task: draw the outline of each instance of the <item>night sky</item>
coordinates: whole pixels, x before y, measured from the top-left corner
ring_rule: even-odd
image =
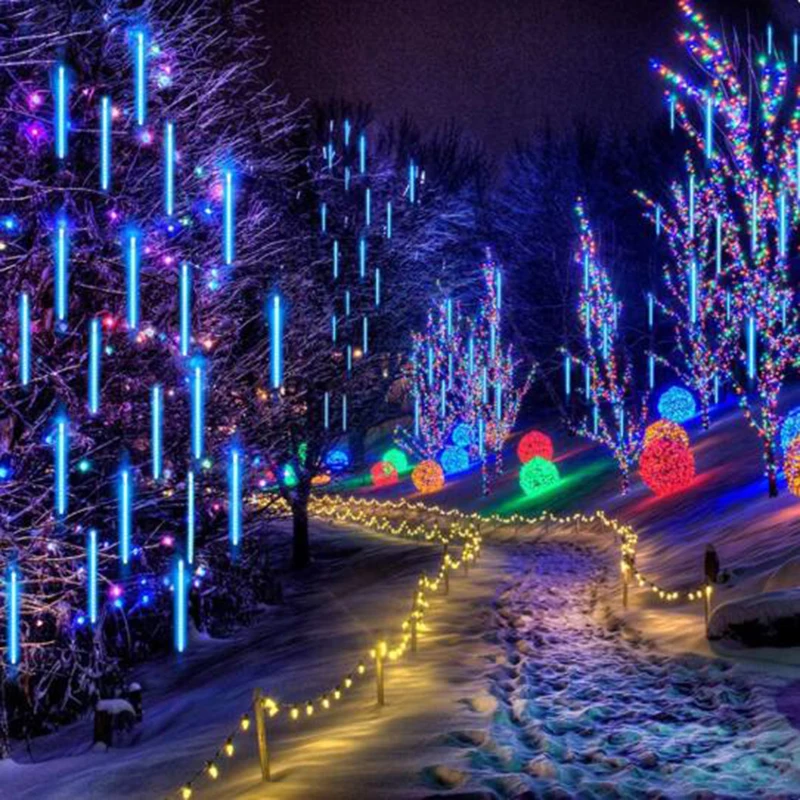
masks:
[[[262,32],[272,48],[272,72],[295,99],[307,98],[323,102],[335,98],[369,102],[380,119],[391,119],[408,111],[423,128],[437,127],[453,119],[498,157],[546,121],[558,131],[580,116],[592,124],[628,130],[640,129],[662,113],[658,84],[648,67],[650,56],[680,58],[674,35],[679,22],[676,0],[338,0],[262,0]],[[717,0],[701,5],[708,18],[716,22],[723,11],[726,18],[762,31],[767,18],[775,21],[777,41],[783,34],[788,51],[791,25],[800,25],[800,4],[795,0]]]

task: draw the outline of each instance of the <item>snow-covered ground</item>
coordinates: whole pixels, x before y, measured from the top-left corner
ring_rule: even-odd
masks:
[[[800,660],[797,649],[736,653],[737,662],[716,658],[705,639],[702,609],[698,604],[664,605],[649,593],[634,590],[627,614],[619,607],[618,550],[603,531],[524,527],[488,531],[485,554],[477,568],[453,578],[450,596],[435,598],[419,653],[388,666],[386,707],[376,707],[372,679],[334,710],[296,725],[281,720],[270,733],[274,782],[261,785],[252,735],[244,738],[233,760],[221,762],[221,779],[195,783],[195,798],[453,798],[667,796],[800,797]],[[258,684],[280,699],[301,701],[329,687],[374,641],[379,630],[391,630],[406,612],[416,576],[436,563],[439,549],[342,527],[316,525],[313,537],[318,555],[311,573],[287,586],[285,607],[269,610],[258,624],[228,641],[195,641],[181,662],[172,657],[144,666],[135,677],[145,688],[145,720],[127,746],[102,753],[90,751],[91,723],[87,720],[32,743],[32,759],[21,746],[13,753],[17,763],[0,763],[0,798],[163,798],[219,747]],[[636,481],[628,498],[619,498],[611,458],[552,429],[562,481],[554,490],[532,500],[521,498],[515,458],[487,503],[480,495],[478,475],[468,474],[425,501],[470,510],[531,513],[602,509],[634,525],[640,536],[638,567],[669,588],[693,587],[701,580],[704,545],[713,542],[733,580],[718,592],[716,603],[762,591],[774,570],[800,553],[800,502],[785,492],[776,500],[767,498],[757,438],[732,408],[719,412],[709,433],[690,427],[699,472],[693,487],[678,496],[656,499]],[[360,491],[376,497],[413,496],[408,480],[391,489]]]

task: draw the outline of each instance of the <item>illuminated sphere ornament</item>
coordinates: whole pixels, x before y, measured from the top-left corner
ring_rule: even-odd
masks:
[[[520,485],[524,493],[530,497],[542,490],[554,486],[561,478],[557,467],[554,463],[539,456],[535,456],[524,464],[520,472]]]
[[[325,461],[326,466],[334,473],[341,472],[347,469],[350,465],[350,458],[346,451],[337,448],[330,451],[327,455]]]
[[[286,487],[293,488],[298,484],[297,474],[292,464],[286,464],[282,469],[283,482]]]
[[[651,442],[658,439],[667,439],[688,448],[690,444],[688,433],[682,426],[677,423],[667,419],[663,419],[655,422],[648,426],[645,432],[644,439],[644,445],[646,447]]]
[[[464,423],[459,423],[453,430],[451,437],[453,444],[459,447],[466,448],[470,446],[474,439],[474,433],[472,427]]]
[[[441,465],[446,476],[466,471],[469,467],[469,456],[467,451],[463,447],[449,446],[444,449],[440,459]]]
[[[782,424],[780,432],[781,446],[782,450],[787,454],[791,445],[800,434],[800,406],[791,410],[786,416]]]
[[[408,458],[405,452],[397,448],[391,448],[384,453],[382,457],[382,461],[390,463],[394,466],[398,473],[402,473],[407,471],[409,467]]]
[[[331,482],[331,477],[330,473],[326,472],[322,472],[312,477],[311,484],[315,486],[321,486],[326,485]]]
[[[658,496],[668,495],[683,490],[691,484],[695,476],[695,462],[691,450],[678,442],[662,438],[651,441],[643,450],[639,464],[642,480]]]
[[[424,460],[415,467],[412,473],[412,482],[418,491],[425,494],[437,491],[443,487],[445,482],[444,473],[440,465],[435,460]]]
[[[695,400],[692,394],[684,388],[675,386],[669,389],[661,395],[658,404],[658,410],[662,418],[678,423],[682,423],[694,417],[697,413],[697,408]]]
[[[398,479],[398,472],[395,466],[391,463],[387,461],[380,461],[373,465],[370,470],[371,479],[374,486],[379,487],[388,486],[397,483]]]
[[[551,438],[545,433],[535,430],[531,430],[522,437],[519,442],[517,448],[517,454],[520,460],[524,464],[536,457],[551,461],[554,454],[554,448]]]
[[[784,472],[789,490],[794,496],[800,497],[800,438],[795,438],[785,452],[784,459]]]

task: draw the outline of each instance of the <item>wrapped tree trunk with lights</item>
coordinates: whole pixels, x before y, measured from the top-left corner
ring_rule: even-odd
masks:
[[[616,461],[621,477],[621,490],[624,495],[629,490],[630,476],[641,453],[648,416],[648,395],[644,392],[639,400],[634,381],[632,360],[625,351],[620,324],[622,305],[616,301],[607,272],[599,260],[597,244],[582,201],[575,206],[580,230],[580,243],[573,262],[582,275],[578,314],[584,335],[583,352],[579,355],[564,354],[565,383],[570,391],[573,364],[579,365],[582,373],[586,410],[577,427],[578,435],[608,447]]]
[[[765,43],[754,41],[733,51],[721,35],[713,31],[689,0],[680,0],[686,26],[681,38],[692,64],[692,73],[680,73],[658,62],[653,65],[666,84],[666,94],[676,118],[692,145],[692,157],[713,197],[713,207],[722,227],[721,245],[726,287],[729,292],[725,304],[716,303],[717,316],[724,314],[731,350],[730,373],[743,413],[762,441],[765,471],[770,496],[777,496],[778,450],[779,398],[788,373],[798,359],[798,328],[794,291],[788,273],[793,231],[800,219],[800,108],[797,74],[769,40]],[[751,90],[754,80],[759,90]]]

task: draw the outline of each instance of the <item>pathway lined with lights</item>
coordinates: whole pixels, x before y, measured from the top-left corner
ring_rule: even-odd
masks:
[[[466,749],[464,787],[491,789],[503,797],[513,797],[524,791],[544,792],[557,789],[601,796],[642,796],[649,791],[665,791],[671,796],[689,796],[692,792],[707,791],[738,797],[762,794],[794,796],[800,781],[796,758],[800,737],[774,706],[775,689],[765,677],[757,684],[731,664],[716,660],[665,655],[627,631],[614,618],[602,618],[598,596],[610,578],[606,560],[588,547],[565,543],[541,542],[522,546],[509,558],[507,583],[498,594],[493,608],[493,626],[501,652],[484,679],[498,704],[487,731],[456,739],[455,745]]]

